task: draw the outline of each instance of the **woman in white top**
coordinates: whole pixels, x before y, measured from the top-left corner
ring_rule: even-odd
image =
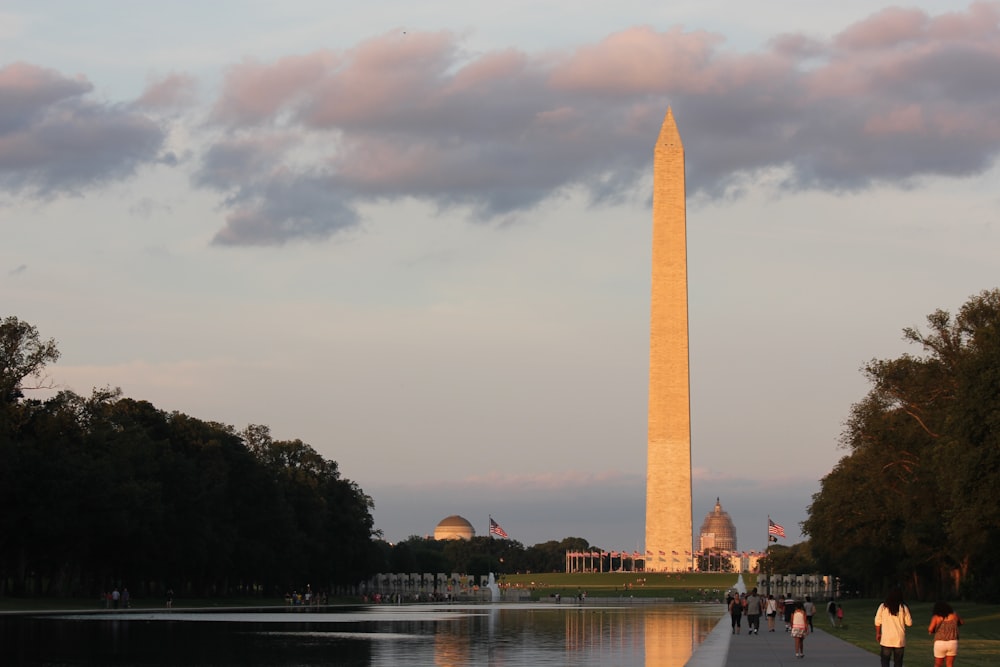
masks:
[[[769,594],[766,603],[765,611],[767,618],[769,632],[775,632],[775,621],[777,610],[777,602],[772,594]]]
[[[889,660],[891,655],[894,667],[902,667],[905,644],[906,626],[912,626],[912,618],[909,610],[902,600],[902,593],[898,588],[894,588],[889,593],[884,603],[879,606],[875,616],[876,638],[880,646],[880,657],[882,667],[889,667]]]

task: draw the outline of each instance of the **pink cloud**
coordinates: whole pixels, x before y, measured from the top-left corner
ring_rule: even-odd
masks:
[[[148,109],[163,109],[180,107],[189,105],[194,101],[196,90],[196,82],[193,76],[183,74],[171,74],[150,84],[135,103],[138,107]]]
[[[476,54],[465,52],[456,34],[395,32],[364,41],[350,49],[285,58],[271,64],[243,63],[230,70],[212,117],[226,131],[226,140],[206,153],[203,184],[222,190],[240,222],[226,239],[239,244],[241,230],[255,229],[253,238],[281,241],[285,230],[307,229],[314,237],[347,227],[355,218],[349,213],[361,202],[414,196],[442,207],[466,206],[474,219],[500,221],[574,187],[588,192],[596,203],[626,196],[648,170],[649,145],[670,103],[686,137],[693,137],[688,182],[695,192],[728,192],[777,167],[790,174],[782,187],[854,189],[885,181],[904,184],[923,174],[966,174],[991,165],[1000,149],[995,129],[1000,112],[1000,5],[976,2],[965,11],[933,16],[917,10],[889,9],[859,21],[828,41],[800,35],[779,35],[762,50],[742,52],[726,48],[720,35],[636,26],[567,52],[527,53],[511,49]],[[329,209],[330,203],[317,194],[324,187],[334,190],[343,209],[324,228],[324,210],[306,211],[297,203],[274,200],[296,194]],[[260,130],[263,124],[287,137],[287,149],[276,152],[232,142]],[[287,216],[269,223],[270,212]],[[297,190],[296,178],[310,185]]]
[[[300,98],[307,95],[333,70],[341,64],[341,57],[329,51],[321,51],[310,54],[283,58],[270,66],[249,60],[234,66],[227,72],[222,92],[211,114],[217,122],[234,123],[255,123],[268,122],[274,115]]]
[[[883,49],[917,39],[924,34],[929,21],[927,14],[920,10],[891,7],[878,12],[869,18],[851,26],[839,34],[834,41],[836,47],[845,50]]]
[[[0,68],[0,88],[5,94],[50,100],[75,92],[78,93],[90,91],[92,87],[84,77],[80,76],[69,78],[53,70],[22,62],[16,62]]]
[[[784,57],[798,60],[824,56],[827,50],[826,45],[818,40],[801,34],[782,34],[770,40],[769,47],[775,53]]]
[[[426,108],[433,105],[440,93],[441,83],[447,76],[447,71],[454,63],[455,45],[451,34],[443,33],[396,33],[369,40],[343,55],[340,65],[335,71],[329,71],[314,95],[302,106],[301,117],[308,125],[319,127],[377,123],[379,119],[413,113],[420,117]]]
[[[868,119],[864,126],[864,132],[871,135],[906,134],[916,135],[926,131],[926,127],[922,108],[917,105],[908,105],[908,106],[891,110]]]
[[[463,91],[474,90],[485,84],[491,86],[500,81],[511,81],[524,78],[529,70],[539,66],[537,62],[522,52],[511,49],[485,54],[479,58],[462,66],[454,75],[445,89],[449,94]]]
[[[948,40],[975,39],[991,39],[995,36],[997,24],[1000,20],[1000,5],[996,2],[976,2],[971,5],[966,13],[954,12],[941,15],[932,19],[927,33],[935,39]]]
[[[71,78],[52,70],[21,62],[16,62],[0,68],[0,133],[22,128],[39,118],[48,109],[60,102],[80,97],[92,91],[93,86],[84,78],[79,76]]]
[[[678,27],[667,33],[659,33],[648,27],[637,27],[611,35],[595,45],[583,47],[553,68],[549,83],[559,90],[636,94],[659,92],[665,90],[701,91],[711,84],[711,77],[705,77],[706,71],[710,69],[720,37],[706,32],[685,33]]]
[[[861,101],[877,104],[880,99],[889,99],[896,105],[895,96],[924,95],[926,104],[945,105],[967,93],[958,94],[957,87],[968,81],[968,88],[994,88],[1000,79],[991,80],[981,72],[997,71],[1000,58],[1000,5],[979,3],[971,6],[967,13],[952,13],[932,18],[915,10],[887,10],[850,27],[834,39],[826,61],[803,77],[806,89],[813,100],[837,98],[870,98]]]

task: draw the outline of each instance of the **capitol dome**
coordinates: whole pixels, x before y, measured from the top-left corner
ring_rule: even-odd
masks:
[[[737,543],[735,525],[727,512],[723,511],[718,497],[713,511],[707,514],[700,531],[699,546],[699,551],[711,550],[732,551],[737,548]]]
[[[475,531],[471,523],[463,517],[456,515],[451,515],[439,522],[434,531],[434,540],[447,540],[458,539],[469,540],[475,536]]]

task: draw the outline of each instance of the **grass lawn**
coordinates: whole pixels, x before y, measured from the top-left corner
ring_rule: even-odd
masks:
[[[533,600],[557,594],[571,598],[584,590],[589,597],[643,597],[672,598],[678,601],[707,601],[724,599],[727,591],[735,586],[738,575],[734,573],[667,573],[611,572],[607,573],[565,573],[509,574],[500,579],[502,584],[531,591]],[[743,574],[743,580],[749,590],[756,584],[756,574]]]

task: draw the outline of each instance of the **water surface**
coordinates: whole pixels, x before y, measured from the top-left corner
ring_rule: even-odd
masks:
[[[293,608],[287,610],[116,612],[0,616],[0,651],[11,664],[76,666],[115,665],[244,665],[447,666],[478,665],[529,666],[552,665],[646,667],[683,664],[714,626],[724,611],[720,604],[613,604],[591,599],[582,605],[545,603],[501,604],[387,605],[333,608],[324,610]]]

